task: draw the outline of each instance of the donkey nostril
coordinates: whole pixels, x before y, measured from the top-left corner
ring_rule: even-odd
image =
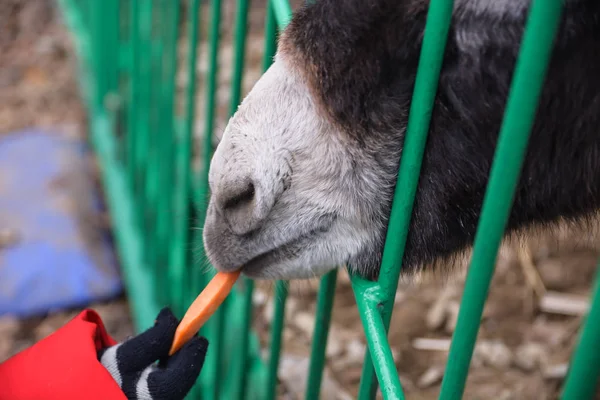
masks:
[[[269,214],[277,198],[271,190],[267,190],[250,176],[236,176],[232,173],[220,182],[212,198],[219,218],[232,233],[238,235],[244,235],[254,230],[259,229]]]
[[[244,235],[254,230],[259,228],[269,214],[274,202],[274,196],[271,196],[271,191],[266,190],[248,175],[242,177],[230,176],[226,177],[228,179],[221,182],[216,193],[214,193],[213,201],[218,212],[218,216],[228,229],[233,233],[237,235]]]
[[[224,210],[229,210],[234,209],[246,203],[250,203],[254,199],[255,193],[255,188],[253,183],[249,182],[248,184],[242,187],[238,190],[230,193],[224,200],[222,206]]]

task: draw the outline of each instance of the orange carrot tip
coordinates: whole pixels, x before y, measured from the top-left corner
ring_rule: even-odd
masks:
[[[197,333],[204,324],[216,311],[231,291],[241,273],[241,269],[237,271],[228,273],[221,272],[217,273],[190,306],[177,328],[169,355],[173,354],[177,351]]]

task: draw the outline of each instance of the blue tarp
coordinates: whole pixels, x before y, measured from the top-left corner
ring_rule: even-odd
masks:
[[[0,232],[17,238],[15,243],[3,246],[0,241],[0,314],[12,314],[18,316],[31,316],[59,309],[85,306],[93,302],[111,299],[121,294],[123,288],[115,255],[108,235],[97,224],[101,203],[92,183],[86,163],[87,151],[84,143],[50,132],[31,130],[0,136]]]

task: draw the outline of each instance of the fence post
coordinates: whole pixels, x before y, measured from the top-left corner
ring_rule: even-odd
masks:
[[[454,400],[462,397],[484,306],[493,274],[498,250],[509,216],[535,116],[554,43],[554,39],[559,26],[563,0],[533,0],[520,51],[517,61],[488,184],[484,199],[481,215],[475,239],[473,255],[464,290],[456,328],[451,345],[445,375],[442,382],[440,400]]]
[[[305,400],[315,400],[319,399],[321,385],[323,373],[325,366],[325,359],[328,336],[330,327],[332,310],[336,287],[338,270],[334,269],[322,278],[319,287],[317,302],[315,324],[310,357],[307,386],[305,396]]]
[[[407,235],[410,223],[415,196],[433,107],[446,46],[447,36],[451,21],[453,0],[431,0],[429,8],[410,110],[406,136],[399,169],[382,262],[379,282],[385,301],[381,310],[384,328],[389,329],[395,295],[398,283]],[[370,352],[366,353],[359,392],[359,399],[371,399],[375,397],[377,387]]]

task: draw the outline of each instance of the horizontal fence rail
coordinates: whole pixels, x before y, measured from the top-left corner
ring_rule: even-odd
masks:
[[[105,0],[57,0],[74,38],[80,64],[80,85],[89,113],[90,140],[101,167],[102,177],[136,329],[140,331],[150,326],[161,307],[169,304],[180,317],[212,276],[207,267],[200,230],[192,228],[203,225],[209,193],[208,172],[213,151],[222,31],[222,0]],[[460,399],[463,394],[483,309],[493,275],[498,250],[508,218],[563,7],[563,0],[533,0],[516,66],[484,202],[458,320],[439,397],[443,400]],[[426,141],[453,10],[453,0],[430,0],[427,18],[379,279],[374,282],[351,275],[351,281],[365,333],[367,346],[358,396],[360,400],[374,399],[379,385],[384,400],[405,398],[387,337]],[[201,332],[211,343],[205,367],[188,399],[276,399],[288,287],[285,281],[275,282],[273,315],[267,360],[262,360],[258,338],[252,331],[253,281],[244,278]],[[567,400],[591,399],[596,393],[600,364],[600,283],[599,272],[587,318],[581,332],[561,398]],[[321,279],[317,297],[316,314],[305,399],[319,399],[338,271],[334,270]],[[227,116],[233,116],[242,97],[250,0],[235,0],[236,11],[233,29],[233,67]],[[285,28],[293,15],[289,0],[266,0],[262,71],[272,65],[278,33]],[[176,75],[184,68],[185,90],[179,95],[176,89]],[[178,59],[178,45],[183,36],[186,40],[186,63]],[[198,98],[204,99],[202,120],[196,115]],[[200,43],[207,40],[206,60],[199,53]],[[207,62],[206,73],[198,77],[199,62]],[[201,139],[194,138],[200,122]],[[196,154],[200,161],[197,168],[192,167]],[[181,111],[176,105],[182,99]]]

